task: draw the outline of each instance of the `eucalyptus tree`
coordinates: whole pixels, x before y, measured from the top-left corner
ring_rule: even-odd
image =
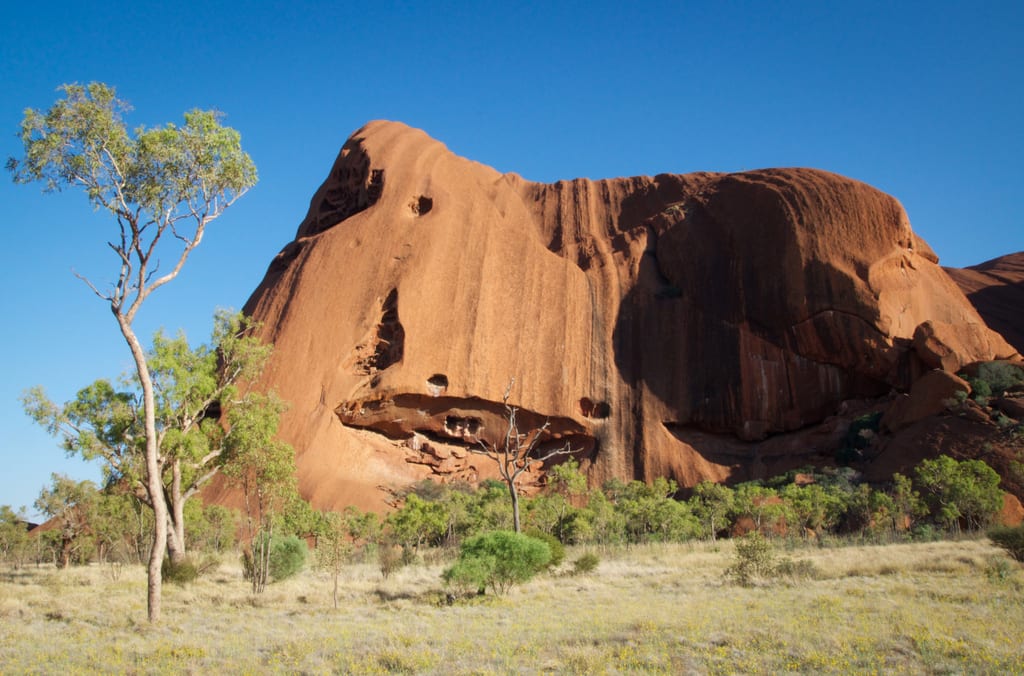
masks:
[[[103,378],[80,390],[75,399],[60,406],[49,400],[41,387],[30,388],[21,398],[27,413],[50,433],[60,437],[63,449],[86,460],[101,460],[107,486],[118,484],[131,491],[156,513],[161,506],[167,518],[166,539],[168,552],[173,562],[180,562],[186,554],[185,525],[185,502],[197,493],[231,458],[241,436],[250,433],[251,426],[223,426],[220,413],[227,408],[228,416],[277,417],[279,409],[268,404],[266,397],[243,387],[259,376],[272,348],[255,337],[251,322],[239,314],[220,311],[216,314],[210,343],[192,348],[183,332],[172,338],[158,330],[147,356],[155,413],[156,442],[160,458],[159,488],[155,493],[147,489],[145,456],[144,395],[135,372],[116,385]]]
[[[67,568],[73,560],[87,560],[94,544],[91,534],[90,521],[100,494],[92,481],[77,481],[63,474],[53,473],[51,477],[51,486],[42,489],[34,506],[42,513],[51,519],[54,527],[56,546],[55,557],[60,568]]]
[[[78,275],[109,308],[132,355],[143,396],[144,461],[140,471],[154,514],[153,545],[148,565],[148,615],[151,623],[160,619],[161,566],[167,539],[167,507],[161,498],[164,457],[159,444],[154,387],[146,352],[132,327],[137,314],[152,293],[177,277],[190,255],[202,241],[208,226],[257,182],[256,166],[242,149],[238,132],[222,125],[220,113],[195,109],[184,114],[184,124],[129,131],[121,116],[130,108],[109,85],[95,82],[88,85],[68,84],[59,88],[65,96],[44,112],[26,109],[19,129],[25,155],[6,161],[16,183],[41,182],[46,193],[69,188],[83,190],[91,207],[109,215],[115,225],[104,238],[113,255],[114,281],[104,287]],[[160,261],[171,262],[162,269]]]

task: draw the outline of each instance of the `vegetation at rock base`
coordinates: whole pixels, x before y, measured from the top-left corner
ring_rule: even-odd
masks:
[[[981,404],[986,404],[990,398],[1004,395],[1009,390],[1016,388],[1024,388],[1024,367],[1003,361],[991,361],[978,364],[974,375],[962,374],[971,386],[973,398]]]
[[[664,479],[652,483],[609,481],[603,487],[577,490],[569,501],[562,493],[565,483],[553,482],[537,495],[523,498],[523,523],[526,533],[547,543],[553,567],[561,565],[564,546],[603,547],[716,539],[756,532],[772,540],[822,542],[835,540],[879,543],[934,539],[982,531],[990,525],[1003,504],[997,475],[981,461],[957,461],[945,456],[921,462],[912,479],[896,473],[887,485],[862,484],[849,468],[798,471],[763,482],[748,482],[732,487],[701,484],[686,501],[678,498],[675,483]],[[297,496],[292,448],[275,441],[277,418],[252,412],[233,419],[238,439],[247,441],[232,449],[232,462],[221,471],[243,488],[246,509],[239,513],[214,505],[203,508],[197,504],[186,511],[186,537],[198,548],[218,554],[243,547],[252,561],[261,563],[254,590],[261,591],[271,579],[269,542],[278,537],[309,537],[334,554],[333,569],[350,562],[376,562],[385,577],[415,562],[434,549],[453,548],[482,533],[512,529],[513,519],[504,483],[484,482],[478,487],[421,482],[407,488],[396,507],[385,518],[350,507],[342,514],[317,514]],[[52,514],[67,510],[64,525],[38,538],[23,537],[15,527],[16,513],[8,506],[0,514],[0,552],[7,561],[81,563],[89,561],[135,563],[146,557],[147,512],[134,494],[89,486],[86,498],[58,500]],[[571,482],[583,477],[571,459],[558,470]]]
[[[273,566],[261,591],[248,584],[239,553],[253,555],[246,524],[261,519],[216,507],[192,508],[186,522],[195,553],[204,548],[203,574],[184,585],[167,586],[166,620],[190,631],[137,633],[147,609],[132,592],[147,553],[123,545],[138,540],[134,527],[107,535],[97,506],[111,496],[109,514],[128,506],[127,498],[88,486],[84,555],[59,568],[62,539],[16,535],[14,510],[0,509],[0,620],[13,629],[0,637],[0,661],[14,671],[240,670],[262,674],[283,671],[366,673],[386,671],[465,673],[517,671],[527,665],[571,672],[733,672],[1010,671],[1024,659],[1018,637],[1024,629],[1024,576],[995,529],[991,545],[966,519],[947,532],[951,523],[931,497],[935,483],[898,476],[887,486],[864,485],[849,469],[793,473],[761,483],[697,490],[688,500],[679,500],[670,481],[648,486],[611,482],[604,487],[578,490],[563,503],[554,498],[580,470],[566,462],[563,479],[523,502],[524,526],[539,537],[515,534],[504,484],[486,482],[479,488],[421,483],[408,488],[400,506],[385,519],[349,507],[343,514],[318,514],[285,498],[275,503],[268,530],[256,531]],[[988,475],[980,467],[944,460],[924,467],[923,475],[958,479],[942,483],[958,498],[964,482]],[[926,537],[972,533],[976,540],[918,542],[926,526]],[[62,628],[44,649],[30,638],[54,624]],[[411,538],[410,522],[436,524],[427,538]],[[549,566],[553,541],[567,550],[563,564]],[[251,465],[252,470],[289,467],[286,453],[279,464]],[[440,639],[427,642],[411,639],[428,631]],[[304,536],[317,544],[307,555]]]

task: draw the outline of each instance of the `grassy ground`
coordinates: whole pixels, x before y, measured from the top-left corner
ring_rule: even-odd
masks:
[[[818,573],[813,579],[783,579],[745,589],[728,582],[722,574],[734,559],[731,542],[641,547],[604,552],[598,570],[585,576],[543,576],[501,598],[486,596],[446,606],[439,576],[443,564],[408,566],[384,581],[374,565],[353,565],[343,574],[339,609],[332,606],[330,581],[325,574],[307,571],[254,597],[232,561],[187,587],[164,586],[164,624],[153,628],[145,622],[144,571],[126,568],[117,580],[109,568],[97,566],[60,571],[50,568],[0,569],[0,673],[442,673],[852,673],[1024,673],[1024,571],[984,540],[888,546],[796,549],[786,555],[812,562]]]

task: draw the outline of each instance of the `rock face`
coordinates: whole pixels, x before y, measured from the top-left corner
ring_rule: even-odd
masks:
[[[945,269],[974,305],[990,327],[999,332],[1019,352],[1024,353],[1024,314],[1021,310],[1024,306],[1024,252],[1018,252],[963,269],[951,268]]]
[[[300,491],[318,507],[382,507],[382,487],[401,486],[425,477],[474,480],[494,475],[488,460],[471,452],[477,441],[504,435],[502,397],[514,378],[509,395],[524,430],[550,422],[547,444],[571,443],[591,481],[672,476],[684,485],[746,476],[758,462],[759,441],[809,427],[835,414],[844,401],[908,389],[917,376],[937,367],[953,372],[965,362],[1011,356],[1016,351],[984,324],[925,243],[916,237],[898,200],[857,181],[811,169],[773,169],[732,174],[694,174],[537,184],[456,156],[422,132],[394,122],[373,122],[356,132],[345,145],[292,242],[281,251],[246,306],[277,347],[263,382],[291,403],[280,432],[297,450]]]

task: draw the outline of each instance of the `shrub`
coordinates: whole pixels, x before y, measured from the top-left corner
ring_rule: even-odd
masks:
[[[933,518],[940,525],[951,530],[959,530],[962,522],[970,530],[978,530],[989,524],[1002,507],[1003,501],[999,475],[982,460],[970,460],[958,461],[948,456],[942,455],[935,459],[922,461],[916,468],[916,485],[920,486],[922,496],[928,504]]]
[[[753,531],[745,536],[736,540],[736,552],[734,564],[726,570],[726,576],[742,586],[752,586],[757,580],[773,576],[777,571],[776,556],[770,542],[757,531]]]
[[[173,584],[184,585],[192,582],[199,577],[199,571],[195,564],[189,559],[185,559],[179,562],[175,563],[169,558],[165,558],[161,567],[161,576],[163,581]]]
[[[391,544],[382,544],[377,551],[377,560],[381,574],[384,579],[388,579],[391,574],[403,567],[407,564],[407,559],[404,548]]]
[[[572,575],[578,575],[593,572],[599,564],[599,558],[595,553],[587,552],[583,554],[573,562],[573,566]]]
[[[998,546],[1003,549],[1014,559],[1020,562],[1024,562],[1024,525],[1019,525],[1015,527],[1004,526],[991,529],[988,533],[988,537]]]
[[[280,538],[273,538],[271,542],[271,548],[269,560],[269,569],[270,577],[275,581],[280,581],[292,576],[301,571],[305,563],[307,550],[305,542],[295,536]]]
[[[1024,383],[1024,369],[1008,362],[997,361],[983,363],[978,365],[976,376],[967,378],[974,394],[974,398],[982,403],[986,403],[989,397],[1002,395],[1008,390],[1018,387]]]
[[[266,580],[280,581],[292,576],[299,572],[305,564],[307,549],[304,541],[295,536],[282,537],[274,536],[269,539],[269,553],[264,548],[268,545],[267,535],[263,533],[242,556],[243,578],[254,582],[254,591],[261,592]]]
[[[544,542],[548,544],[551,553],[551,557],[546,568],[554,568],[560,565],[565,559],[565,548],[559,539],[552,534],[537,530],[532,529],[526,533],[530,537]]]
[[[1012,579],[1015,572],[1015,566],[1003,556],[997,555],[992,555],[986,560],[985,572],[988,579],[994,583],[1002,583]]]
[[[467,539],[462,545],[459,557],[455,564],[443,572],[443,579],[448,583],[464,589],[476,588],[480,593],[489,586],[496,595],[502,595],[517,583],[525,582],[549,565],[551,558],[551,550],[546,542],[529,536],[509,531],[494,531]]]
[[[786,577],[796,580],[799,579],[818,579],[821,575],[821,571],[816,567],[812,561],[804,559],[796,560],[787,557],[779,560],[774,572],[779,576]]]

